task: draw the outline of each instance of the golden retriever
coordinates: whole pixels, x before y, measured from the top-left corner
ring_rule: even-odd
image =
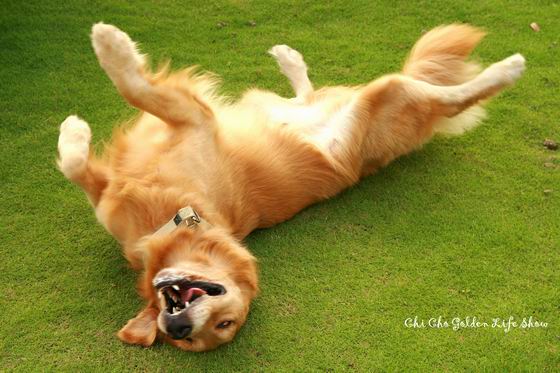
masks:
[[[516,54],[483,70],[466,59],[485,33],[468,25],[441,26],[425,34],[412,49],[401,73],[384,76],[361,86],[314,89],[307,75],[307,67],[300,53],[282,44],[269,50],[295,90],[295,98],[286,99],[267,91],[249,90],[237,103],[216,94],[217,79],[208,74],[197,74],[191,68],[171,74],[166,67],[154,74],[149,71],[145,59],[129,36],[114,26],[98,23],[92,28],[92,44],[100,64],[122,96],[142,112],[132,126],[116,132],[103,157],[99,158],[89,151],[91,133],[87,123],[75,116],[68,117],[61,125],[58,146],[60,171],[85,191],[101,224],[122,244],[125,256],[133,267],[141,272],[138,288],[147,305],[119,331],[118,337],[128,343],[150,346],[158,337],[182,349],[194,351],[209,350],[232,340],[246,319],[251,302],[258,292],[257,266],[254,258],[241,242],[253,229],[271,226],[289,219],[306,206],[333,196],[398,157],[420,147],[437,133],[461,133],[475,125],[485,113],[479,104],[516,81],[525,69],[524,57]]]

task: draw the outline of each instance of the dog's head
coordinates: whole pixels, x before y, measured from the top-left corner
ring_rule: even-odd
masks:
[[[257,278],[255,258],[232,237],[219,229],[213,228],[206,231],[192,230],[183,228],[163,237],[153,237],[146,239],[142,246],[146,271],[140,285],[141,294],[148,299],[148,306],[133,319],[119,332],[119,338],[128,343],[149,346],[154,342],[158,334],[162,335],[164,340],[184,350],[195,351],[209,350],[232,340],[246,319],[251,301],[257,294]]]

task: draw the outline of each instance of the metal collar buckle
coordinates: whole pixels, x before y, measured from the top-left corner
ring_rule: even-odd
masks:
[[[190,207],[186,207],[179,210],[173,219],[176,226],[180,225],[184,221],[187,227],[191,227],[200,223],[201,221],[200,217],[195,210]]]

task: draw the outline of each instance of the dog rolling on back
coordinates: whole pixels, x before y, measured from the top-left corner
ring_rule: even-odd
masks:
[[[483,70],[466,59],[485,33],[468,25],[441,26],[425,34],[414,47],[401,74],[387,75],[359,87],[329,87],[315,90],[307,75],[307,67],[300,53],[284,45],[276,45],[270,51],[295,90],[295,98],[287,99],[266,91],[250,90],[238,102],[231,102],[216,93],[216,79],[208,74],[196,74],[190,69],[170,74],[166,69],[153,75],[128,35],[113,26],[98,23],[92,29],[92,43],[100,64],[123,97],[142,112],[131,128],[116,133],[103,158],[97,158],[89,149],[91,133],[87,123],[73,115],[61,124],[59,142],[59,166],[64,175],[83,189],[94,207],[98,220],[122,244],[126,258],[141,274],[138,287],[147,306],[117,334],[124,342],[149,346],[158,338],[185,350],[200,351],[231,341],[247,317],[251,301],[258,293],[257,268],[254,258],[240,241],[254,229],[271,226],[288,219],[308,205],[333,196],[398,157],[420,147],[436,133],[461,133],[475,125],[484,114],[480,104],[517,80],[525,69],[522,55],[514,55]]]

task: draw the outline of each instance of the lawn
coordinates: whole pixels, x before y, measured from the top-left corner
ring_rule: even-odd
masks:
[[[220,2],[204,1],[3,1],[0,17],[0,275],[0,370],[293,371],[411,371],[503,370],[559,371],[560,361],[560,153],[541,146],[546,137],[560,142],[560,3],[552,1],[384,1],[307,2],[303,1]],[[310,67],[310,77],[316,86],[363,83],[385,73],[397,71],[415,40],[426,30],[443,23],[466,22],[485,28],[490,34],[475,51],[475,58],[487,65],[520,51],[528,60],[528,70],[519,83],[486,106],[489,114],[483,125],[462,137],[437,139],[330,201],[308,208],[292,220],[274,228],[255,232],[246,241],[260,262],[262,294],[254,303],[249,320],[233,343],[208,353],[192,354],[159,344],[148,349],[123,345],[114,333],[142,307],[134,290],[135,276],[121,255],[119,246],[99,225],[83,193],[64,179],[54,166],[59,122],[76,112],[91,124],[96,145],[108,140],[114,125],[135,113],[118,94],[95,60],[88,36],[93,23],[101,20],[126,30],[156,62],[171,57],[174,68],[197,64],[224,77],[223,92],[235,96],[254,85],[290,96],[290,86],[266,51],[274,44],[285,43],[301,51]],[[452,329],[455,317],[490,323],[487,327]],[[511,316],[518,325],[509,329],[492,327],[493,318],[508,320]],[[523,317],[548,323],[547,327],[521,328]],[[440,316],[450,327],[429,328],[428,319]],[[405,327],[405,320],[416,317],[426,323],[426,328]],[[542,29],[536,33],[528,25],[536,21]]]

